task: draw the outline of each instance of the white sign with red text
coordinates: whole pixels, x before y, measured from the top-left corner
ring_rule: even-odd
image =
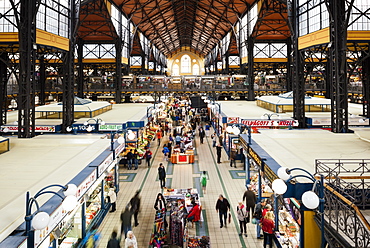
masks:
[[[248,120],[244,119],[240,121],[242,122],[241,123],[247,126],[254,127],[295,127],[299,125],[299,122],[295,120],[253,120]]]
[[[35,132],[55,132],[55,126],[35,126]],[[3,132],[18,132],[18,126],[10,126],[6,125],[8,126],[1,126],[0,131]],[[31,131],[31,128],[30,129]]]

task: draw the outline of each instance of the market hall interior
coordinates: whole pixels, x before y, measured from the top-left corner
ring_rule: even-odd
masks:
[[[140,165],[133,180],[129,182],[120,182],[120,190],[118,194],[117,206],[118,212],[108,213],[99,229],[103,235],[99,247],[105,247],[112,230],[116,229],[120,231],[120,213],[137,190],[141,189],[142,208],[139,217],[139,226],[132,228],[138,240],[138,247],[148,247],[151,236],[155,212],[153,206],[157,193],[162,191],[157,180],[157,168],[159,163],[165,163],[166,170],[173,172],[167,176],[167,184],[169,188],[180,189],[193,188],[200,171],[207,171],[209,176],[209,183],[207,187],[207,193],[201,196],[202,207],[205,219],[204,228],[204,233],[209,235],[212,247],[262,247],[262,241],[256,239],[255,225],[248,223],[247,228],[248,237],[238,237],[238,225],[236,217],[236,207],[245,190],[245,177],[243,165],[239,160],[236,168],[230,167],[228,156],[223,150],[221,164],[215,163],[216,151],[212,146],[210,137],[201,145],[197,134],[195,143],[197,163],[171,165],[166,163],[156,140],[151,143],[154,155],[152,166],[148,169],[144,163]],[[46,133],[30,139],[18,139],[14,136],[9,136],[11,149],[0,156],[1,172],[1,179],[0,183],[1,195],[13,196],[0,199],[0,220],[2,231],[19,224],[23,221],[25,204],[24,199],[25,191],[35,192],[46,185],[57,183],[65,184],[87,165],[95,157],[110,146],[110,141],[105,134],[97,133],[82,134],[50,135]],[[353,128],[355,133],[337,134],[321,129],[296,129],[262,129],[257,133],[252,133],[252,140],[262,147],[278,164],[289,168],[296,167],[304,168],[312,173],[315,159],[337,159],[341,158],[352,159],[369,159],[369,145],[370,135],[367,128]],[[123,122],[145,116],[148,104],[122,104],[114,105],[112,110],[97,116],[108,123],[118,119]],[[220,103],[226,116],[250,118],[258,118],[262,115],[271,112],[256,106],[255,102],[237,101],[226,101]],[[219,194],[223,194],[230,202],[231,206],[232,219],[227,228],[220,228],[215,206]],[[350,105],[351,111],[361,113],[357,105]],[[189,233],[194,235],[200,232],[199,228],[189,229]],[[15,112],[9,115],[9,119],[17,117]],[[126,173],[127,168],[120,168],[120,173]],[[40,204],[46,201],[46,197],[38,200]]]

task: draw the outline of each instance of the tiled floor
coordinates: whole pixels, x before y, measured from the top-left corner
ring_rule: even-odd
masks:
[[[198,137],[196,137],[196,162],[194,167],[192,164],[174,164],[172,175],[167,175],[167,179],[172,179],[170,183],[172,188],[188,188],[195,187],[194,183],[197,181],[200,175],[198,169],[201,171],[206,170],[209,176],[209,180],[207,186],[207,192],[200,198],[206,221],[203,224],[202,230],[208,231],[212,248],[262,247],[262,240],[256,239],[256,226],[251,223],[247,224],[248,237],[241,237],[238,235],[239,229],[239,223],[236,217],[236,208],[238,200],[242,199],[242,196],[245,190],[245,179],[234,179],[229,171],[238,170],[243,170],[242,163],[237,163],[237,168],[230,167],[228,157],[224,151],[222,155],[223,164],[217,164],[215,158],[215,148],[212,148],[210,136],[205,140],[204,144],[200,144]],[[132,182],[120,182],[120,191],[118,195],[117,206],[118,211],[108,214],[100,227],[102,237],[99,244],[99,248],[105,248],[111,233],[115,228],[120,233],[120,212],[126,205],[134,194],[137,189],[142,189],[141,194],[141,210],[139,216],[139,226],[132,228],[137,239],[139,248],[148,247],[152,231],[155,211],[153,207],[157,193],[161,191],[159,181],[157,181],[157,169],[160,162],[163,162],[163,156],[155,140],[151,145],[155,155],[152,160],[153,165],[149,168],[144,164],[140,165],[138,170],[129,171],[125,168],[120,168],[120,173],[126,173],[133,172],[137,174]],[[229,201],[232,207],[231,215],[232,213],[231,223],[225,228],[220,229],[218,215],[214,208],[219,194],[223,194]],[[195,226],[189,232],[190,235],[195,235],[197,231]],[[171,171],[166,165],[167,172]]]

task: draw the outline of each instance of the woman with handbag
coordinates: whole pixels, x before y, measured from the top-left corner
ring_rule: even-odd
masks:
[[[249,214],[249,212],[243,204],[243,202],[241,199],[238,203],[237,210],[237,216],[239,221],[240,227],[240,231],[239,236],[242,236],[244,229],[244,233],[245,237],[249,236],[247,234],[246,225]]]

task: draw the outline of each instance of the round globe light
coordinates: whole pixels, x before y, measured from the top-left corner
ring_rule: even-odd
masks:
[[[239,135],[240,133],[240,129],[238,127],[234,126],[233,128],[233,132],[235,135]]]
[[[232,133],[233,131],[233,127],[231,126],[227,126],[226,130],[228,133]]]
[[[130,140],[134,140],[136,136],[134,132],[130,131],[132,132],[128,132],[127,138]]]
[[[94,128],[90,125],[88,125],[88,127],[86,129],[87,132],[91,132],[93,129]]]
[[[319,205],[319,198],[317,194],[315,192],[311,191],[308,191],[302,194],[302,202],[304,205],[305,206],[310,209],[314,209],[318,207]]]
[[[63,201],[62,204],[63,209],[67,211],[68,212],[72,210],[76,207],[77,203],[77,198],[73,195],[68,195],[70,196],[66,196]]]
[[[288,170],[290,170],[286,167],[280,167],[277,172],[278,177],[283,180],[285,181],[289,179],[291,176],[292,175],[288,174]]]
[[[85,120],[84,125],[87,126],[88,124],[87,120],[86,122]]]
[[[100,121],[102,122],[99,124],[104,125],[106,124],[105,121]]]
[[[45,212],[39,212],[33,217],[32,222],[32,227],[37,230],[41,230],[47,227],[47,226],[49,222],[50,216]]]
[[[74,184],[68,184],[67,187],[68,188],[64,191],[64,195],[67,196],[72,195],[76,195],[77,191],[77,186]]]
[[[72,131],[72,127],[71,126],[67,126],[66,129],[67,132],[71,132]]]
[[[124,137],[120,136],[117,140],[118,143],[121,144],[125,143],[125,141]]]
[[[283,194],[287,191],[287,186],[283,180],[281,179],[275,179],[272,183],[272,188],[275,193],[278,194],[282,195]]]

